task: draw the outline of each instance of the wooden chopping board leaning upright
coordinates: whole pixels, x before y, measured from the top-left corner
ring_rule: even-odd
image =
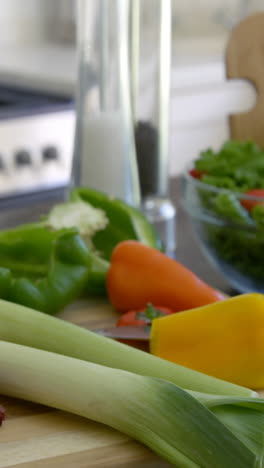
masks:
[[[73,468],[84,468],[88,467],[115,468],[162,468],[172,466],[162,460],[141,444],[118,432],[105,426],[82,418],[41,406],[5,397],[0,397],[0,403],[7,409],[7,418],[0,430],[0,468],[16,466],[18,468]],[[231,34],[226,53],[226,62],[227,78],[232,79],[244,79],[249,80],[256,86],[258,93],[258,100],[256,106],[250,112],[230,116],[231,137],[240,140],[252,139],[264,147],[264,70],[264,12],[248,18],[238,25]],[[61,314],[61,318],[77,323],[86,322],[93,329],[114,325],[117,319],[117,315],[107,303],[94,300],[75,304]]]
[[[238,25],[232,32],[226,50],[226,75],[228,79],[239,79],[248,81],[256,88],[257,96],[256,105],[250,111],[231,115],[229,119],[230,125],[230,137],[236,140],[243,141],[251,140],[257,143],[260,147],[264,148],[264,13],[258,13],[247,18]]]

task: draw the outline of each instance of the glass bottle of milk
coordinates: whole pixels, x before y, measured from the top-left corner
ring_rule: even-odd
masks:
[[[76,121],[74,151],[72,171],[72,186],[87,186],[104,192],[136,206],[140,206],[140,194],[138,173],[135,148],[134,132],[131,109],[129,58],[129,0],[78,0],[77,7],[77,30],[78,62],[79,66],[76,90]]]

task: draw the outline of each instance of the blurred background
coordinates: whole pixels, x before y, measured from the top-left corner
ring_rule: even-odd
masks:
[[[67,182],[71,163],[75,116],[74,107],[74,94],[77,72],[76,45],[76,17],[74,0],[23,0],[0,0],[0,178],[0,193],[12,193],[20,188],[31,187],[57,187]],[[255,93],[248,83],[237,83],[233,86],[226,87],[225,70],[225,47],[231,30],[241,19],[254,12],[264,10],[263,0],[187,0],[180,2],[174,0],[172,26],[172,86],[169,154],[170,174],[174,176],[180,173],[188,162],[195,158],[200,150],[209,147],[217,147],[228,137],[227,113],[247,109],[254,103]],[[152,30],[154,13],[152,0],[142,0],[141,5],[142,34],[145,53],[142,54],[142,76],[140,86],[139,119],[147,106],[146,93],[150,85],[146,71],[153,52]]]

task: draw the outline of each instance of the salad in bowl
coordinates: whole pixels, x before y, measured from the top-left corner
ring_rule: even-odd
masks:
[[[202,152],[192,166],[184,174],[182,178],[182,196],[183,204],[190,217],[195,232],[202,248],[211,262],[222,272],[232,286],[240,292],[264,292],[264,151],[259,146],[252,142],[240,142],[231,140],[226,142],[217,152],[211,149]]]

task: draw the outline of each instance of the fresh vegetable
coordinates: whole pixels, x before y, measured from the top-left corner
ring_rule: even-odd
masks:
[[[100,230],[92,237],[92,241],[96,249],[105,260],[110,260],[114,247],[121,241],[129,239],[134,239],[139,241],[154,248],[161,249],[161,242],[156,232],[151,224],[141,212],[137,209],[118,199],[113,198],[101,192],[88,188],[78,188],[73,190],[70,196],[72,201],[82,201],[91,205],[97,209],[103,210],[109,222],[104,229]]]
[[[158,306],[154,307],[151,303],[148,303],[147,306],[139,310],[131,310],[123,314],[117,322],[117,326],[143,326],[150,325],[153,319],[160,317],[173,313],[173,311],[167,308]]]
[[[245,208],[250,212],[251,212],[254,207],[258,205],[263,205],[264,203],[264,189],[253,189],[246,192],[244,193],[252,197],[258,197],[261,199],[258,201],[254,199],[246,198],[241,199],[241,205]]]
[[[160,242],[152,226],[139,211],[123,202],[112,199],[106,195],[97,191],[83,188],[74,190],[71,195],[72,201],[55,205],[47,215],[41,218],[39,222],[20,226],[14,229],[0,231],[0,297],[32,307],[36,309],[50,313],[56,313],[65,305],[77,298],[78,294],[106,296],[106,275],[109,268],[109,257],[114,246],[122,239],[134,238],[159,248]],[[69,238],[69,244],[65,269],[67,276],[63,274],[63,256],[58,256],[61,233],[75,231],[75,240]],[[76,262],[76,256],[77,242],[84,253],[80,265]],[[71,250],[71,245],[75,241],[75,247]]]
[[[223,191],[215,195],[213,202],[213,207],[216,213],[221,216],[227,220],[231,221],[238,224],[249,225],[254,225],[248,213],[244,209],[241,205],[239,200],[231,193],[227,191]]]
[[[102,365],[162,379],[167,380],[189,390],[220,395],[226,395],[246,398],[256,395],[251,390],[208,376],[159,358],[150,354],[120,343],[55,317],[12,303],[0,300],[0,340],[2,340],[49,351]]]
[[[136,241],[122,241],[114,250],[112,255],[110,267],[107,276],[107,288],[110,301],[115,308],[120,311],[143,308],[148,301],[154,304],[162,304],[166,307],[173,309],[175,312],[196,307],[224,299],[223,295],[205,283],[189,270],[178,262],[159,251]]]
[[[113,198],[101,192],[88,188],[83,187],[74,189],[70,194],[70,201],[62,204],[56,205],[51,211],[43,220],[44,224],[54,229],[66,227],[73,227],[78,228],[81,236],[90,249],[91,263],[91,269],[87,284],[85,288],[85,293],[89,295],[106,296],[106,276],[109,266],[109,260],[111,256],[113,248],[121,241],[127,239],[135,239],[140,241],[157,249],[161,249],[161,242],[156,232],[151,224],[139,210],[118,199]]]
[[[0,408],[0,425],[1,427],[2,423],[5,419],[5,410],[1,405]]]
[[[109,268],[109,262],[90,250],[91,269],[89,274],[88,279],[83,290],[84,296],[107,296],[106,283],[106,275]]]
[[[209,149],[200,153],[199,158],[195,161],[193,170],[205,172],[198,181],[193,181],[193,200],[197,196],[197,206],[190,210],[194,218],[199,234],[203,239],[206,248],[225,272],[238,284],[242,282],[246,285],[248,291],[263,291],[264,271],[263,267],[264,257],[264,210],[262,206],[262,199],[256,200],[257,196],[264,197],[264,150],[252,142],[241,142],[229,140],[218,150]]]
[[[257,197],[264,197],[264,150],[260,149],[257,145],[251,142],[240,142],[231,140],[227,142],[217,151],[209,150],[201,152],[199,157],[195,162],[195,167],[188,172],[192,177],[196,177],[196,172],[201,173],[200,180],[205,183],[221,189],[227,189],[226,193],[233,197],[232,201],[236,208],[236,212],[239,210],[238,203],[243,207],[240,211],[242,219],[258,202],[247,197],[248,196]],[[224,204],[221,214],[230,219],[230,214],[229,206],[224,207]],[[214,196],[218,197],[217,192],[212,192],[208,196],[214,201]],[[231,218],[236,222],[236,218]],[[231,190],[234,193],[227,192]],[[217,202],[215,205],[217,210]],[[210,206],[213,207],[213,202]],[[246,197],[243,198],[244,193]]]
[[[263,400],[257,398],[257,394],[248,389],[188,369],[104,337],[60,319],[8,302],[0,301],[0,338],[6,341],[19,343],[23,346],[16,346],[0,342],[0,388],[3,393],[37,401],[81,414],[113,426],[140,440],[180,467],[222,467],[223,459],[219,462],[215,451],[220,443],[225,449],[235,439],[241,443],[238,450],[241,456],[245,448],[252,454],[249,459],[232,458],[235,452],[231,446],[227,451],[228,455],[225,463],[236,463],[229,466],[260,466],[263,459]],[[175,456],[184,442],[191,452],[180,451],[181,458],[171,458],[171,447]],[[27,348],[29,346],[57,353],[57,355],[45,353]],[[177,384],[189,389],[188,393],[168,382]],[[65,355],[74,357],[71,365]],[[130,371],[119,373],[117,369]],[[209,459],[211,451],[216,455]],[[190,461],[187,457],[194,457],[194,461]],[[150,379],[141,376],[158,377]],[[208,454],[204,457],[200,458],[202,453]],[[92,363],[101,364],[95,367]]]
[[[228,187],[238,192],[245,192],[252,189],[259,188],[264,188],[264,151],[256,144],[252,142],[242,142],[232,140],[228,141],[217,151],[209,149],[200,153],[199,157],[195,162],[195,169],[201,171],[205,171],[206,174],[200,179],[204,182],[210,183],[206,177],[214,178],[211,185],[227,188],[226,183],[229,179],[232,186]]]
[[[264,389],[264,342],[263,338],[264,322],[264,295],[252,293],[233,297],[220,302],[161,318],[155,319],[152,323],[150,341],[150,349],[153,354],[162,358],[219,378],[244,386],[256,389]]]
[[[252,218],[256,224],[257,230],[257,237],[259,241],[261,239],[263,235],[264,221],[264,204],[260,203],[258,204],[257,204],[252,208],[251,213]]]
[[[143,376],[44,351],[1,341],[0,346],[0,385],[2,393],[14,397],[33,401],[83,416],[115,428],[144,443],[159,455],[179,468],[246,468],[262,467],[263,449],[264,400],[255,398],[245,399],[225,397],[215,398],[205,395],[192,395],[180,388],[166,381]]]
[[[96,232],[105,229],[109,221],[108,220],[104,211],[98,208],[93,207],[92,205],[81,200],[77,200],[73,202],[67,202],[55,205],[44,219],[44,224],[53,229],[58,230],[62,228],[78,228],[80,234],[91,249],[93,247],[92,238]]]
[[[264,275],[263,262],[264,242],[264,238],[261,232],[257,233],[240,229],[234,229],[233,226],[215,226],[204,223],[202,227],[203,235],[214,254],[222,266],[223,271],[225,270],[235,278],[237,279],[237,283],[241,282],[241,276],[248,284],[248,290],[253,292],[257,291],[261,292],[263,287]]]
[[[74,228],[79,230],[80,235],[90,250],[91,264],[91,269],[85,289],[86,295],[106,296],[106,273],[109,267],[109,262],[101,256],[105,254],[103,251],[98,252],[94,245],[93,238],[98,231],[103,231],[110,222],[105,212],[100,208],[93,206],[90,202],[84,201],[76,195],[72,195],[73,201],[68,202],[55,205],[48,214],[42,219],[42,224],[53,230],[57,230],[63,228]]]
[[[78,297],[87,282],[89,274],[91,261],[88,249],[80,237],[76,229],[66,229],[55,232],[51,232],[41,226],[27,225],[13,230],[0,232],[0,297],[13,302],[25,305],[50,314],[55,314]]]
[[[201,179],[202,175],[206,174],[206,172],[198,170],[194,168],[190,170],[189,173],[191,176],[197,179]]]

